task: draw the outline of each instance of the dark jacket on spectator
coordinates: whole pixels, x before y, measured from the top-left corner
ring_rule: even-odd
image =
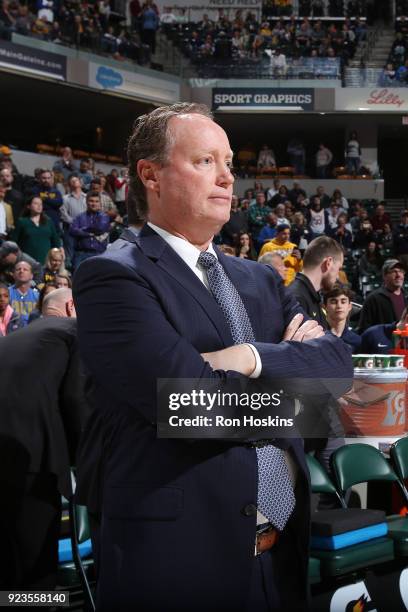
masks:
[[[302,308],[304,309],[308,316],[315,320],[325,329],[329,328],[325,314],[322,307],[321,296],[314,288],[312,284],[306,275],[302,273],[298,273],[296,276],[294,281],[288,286],[288,292],[296,298]]]
[[[392,334],[396,327],[396,322],[392,322],[394,323],[374,325],[365,330],[361,337],[361,352],[371,354],[388,354],[393,345],[393,338]]]
[[[70,234],[76,238],[75,250],[89,252],[101,253],[106,250],[108,242],[108,236],[101,241],[95,238],[109,232],[110,226],[110,218],[106,213],[100,212],[91,213],[85,212],[75,217],[70,227]]]
[[[359,332],[361,333],[371,326],[379,324],[387,324],[396,320],[396,314],[389,293],[385,287],[382,287],[371,292],[366,298],[360,315],[359,328]],[[407,299],[404,294],[405,305],[407,305]]]
[[[248,216],[246,212],[241,210],[237,210],[235,211],[231,210],[230,217],[229,221],[223,226],[222,231],[223,242],[228,245],[235,246],[237,245],[238,237],[241,232],[248,232]]]
[[[60,209],[63,203],[62,195],[59,190],[55,187],[47,188],[40,184],[33,188],[32,195],[38,195],[41,199],[43,203],[43,212],[51,219],[58,230],[60,229]]]
[[[399,224],[396,228],[394,234],[394,251],[396,256],[408,254],[408,227],[403,225],[404,224]]]

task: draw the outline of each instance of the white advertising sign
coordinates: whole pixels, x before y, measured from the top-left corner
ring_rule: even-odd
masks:
[[[407,112],[408,108],[408,88],[384,88],[380,87],[372,88],[349,88],[336,89],[335,94],[335,110],[342,111],[401,112]]]
[[[171,80],[152,77],[136,72],[132,72],[107,65],[90,62],[89,64],[88,83],[90,87],[107,91],[121,93],[142,100],[164,103],[172,103],[180,101],[180,86],[177,80],[171,81]]]

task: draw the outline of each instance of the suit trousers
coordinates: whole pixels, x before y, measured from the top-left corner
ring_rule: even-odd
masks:
[[[29,473],[20,482],[12,483],[1,482],[2,500],[0,507],[0,536],[2,540],[0,559],[0,584],[3,589],[13,588],[35,590],[53,590],[56,585],[58,562],[58,541],[61,524],[61,495],[57,488],[57,477],[53,474],[35,474]]]

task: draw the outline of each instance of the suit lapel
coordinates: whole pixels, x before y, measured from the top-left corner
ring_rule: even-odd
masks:
[[[139,236],[135,236],[132,232],[123,232],[121,238],[137,244],[147,257],[156,262],[156,265],[184,288],[201,307],[216,329],[224,346],[231,346],[233,342],[228,324],[222,311],[215,300],[212,295],[187,265],[171,247],[156,233],[149,226],[145,225]]]

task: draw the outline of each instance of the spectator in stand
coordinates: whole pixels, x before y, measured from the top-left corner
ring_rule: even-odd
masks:
[[[33,275],[31,266],[28,262],[20,261],[15,265],[13,274],[14,280],[14,284],[9,287],[10,304],[14,311],[19,315],[23,325],[27,325],[30,313],[36,308],[39,295],[38,289],[32,287]]]
[[[86,195],[82,190],[81,182],[79,176],[73,175],[68,180],[68,193],[63,196],[63,204],[60,210],[61,219],[63,228],[63,239],[66,256],[72,263],[74,247],[73,239],[70,233],[70,228],[74,218],[80,214],[86,211]]]
[[[323,300],[326,311],[327,320],[330,331],[335,335],[341,338],[344,342],[350,346],[354,354],[359,354],[361,345],[361,337],[353,331],[348,325],[348,321],[352,308],[352,294],[350,290],[340,285],[336,285],[330,290],[323,294]]]
[[[403,330],[408,324],[408,309],[405,308],[399,321],[386,324],[373,325],[364,331],[361,336],[361,354],[389,354],[394,347],[393,332],[397,329]]]
[[[105,177],[97,177],[92,180],[91,185],[91,191],[96,191],[100,195],[101,205],[101,210],[108,215],[111,221],[115,221],[118,217],[118,212],[116,207],[112,199],[108,193],[104,189],[104,182],[106,185],[106,181]]]
[[[272,239],[276,236],[277,230],[277,217],[275,213],[270,213],[266,219],[266,224],[261,230],[258,236],[257,241],[257,247],[259,251],[264,244]]]
[[[389,224],[385,224],[383,233],[380,235],[376,235],[376,241],[381,244],[382,248],[392,252],[388,254],[394,257],[394,237],[392,229]]]
[[[84,260],[102,253],[107,249],[110,225],[110,219],[108,215],[101,210],[101,200],[100,193],[96,191],[89,191],[86,197],[87,207],[87,211],[79,215],[73,220],[70,230],[71,234],[75,239],[73,268],[76,269],[79,265]]]
[[[22,252],[18,245],[14,242],[10,241],[4,241],[0,247],[0,281],[11,285],[14,281],[14,268],[16,264],[21,261],[25,261],[29,263],[33,272],[33,276],[35,284],[41,283],[42,279],[42,267],[39,262],[36,261],[27,254]]]
[[[0,337],[3,337],[24,326],[23,322],[18,314],[10,305],[10,300],[8,287],[5,283],[0,283]]]
[[[90,165],[89,160],[81,160],[78,175],[81,181],[83,189],[85,189],[85,191],[89,190],[91,183],[93,179],[93,174],[90,170]]]
[[[256,195],[256,201],[254,205],[249,207],[248,218],[249,226],[254,242],[257,238],[261,229],[265,225],[268,215],[273,211],[270,207],[266,205],[265,200],[266,202],[265,194],[262,192],[258,192]]]
[[[132,29],[136,31],[139,30],[140,26],[140,22],[141,6],[139,0],[131,0],[129,3],[129,8],[131,19],[131,25]]]
[[[360,229],[356,233],[354,237],[354,248],[362,249],[366,249],[370,241],[375,241],[375,235],[370,221],[367,219],[362,221],[360,225]]]
[[[358,208],[355,207],[355,214],[351,217],[350,222],[351,227],[354,235],[359,231],[361,224],[365,221],[369,221],[368,211],[360,206],[356,207]]]
[[[300,252],[296,244],[290,242],[290,226],[284,224],[277,227],[277,231],[276,236],[262,247],[260,254],[262,257],[265,253],[272,252],[276,252],[284,258],[285,267],[287,267],[287,274],[285,284],[287,286],[294,280],[296,273],[301,271],[303,266]]]
[[[311,200],[311,204],[309,214],[309,229],[313,237],[313,238],[318,236],[323,235],[328,233],[328,229],[326,223],[327,218],[326,217],[325,210],[322,208],[320,198],[317,196],[312,196]]]
[[[337,224],[338,217],[341,211],[336,201],[335,200],[330,203],[329,208],[325,210],[326,218],[326,225],[328,228],[329,232],[335,228],[337,228],[338,222]]]
[[[302,188],[299,180],[294,180],[293,183],[292,189],[288,191],[287,195],[292,204],[296,207],[297,205],[298,197],[301,195],[305,197],[306,197],[306,193],[304,189]]]
[[[58,288],[72,288],[72,282],[70,274],[66,271],[62,271],[64,272],[61,272],[56,275],[55,282]]]
[[[258,263],[261,263],[265,265],[269,265],[273,267],[279,274],[285,283],[287,275],[288,269],[285,265],[283,257],[279,254],[275,252],[268,252],[258,258]]]
[[[322,208],[326,209],[330,206],[331,200],[330,195],[329,197],[327,193],[326,195],[325,188],[321,185],[317,187],[316,191],[316,195],[320,200],[320,201]]]
[[[358,269],[360,275],[372,275],[370,274],[380,275],[382,270],[383,262],[383,258],[380,252],[379,246],[375,241],[369,242],[365,251],[361,256],[358,262]]]
[[[2,0],[0,10],[0,37],[7,40],[11,40],[12,33],[15,29],[15,19],[11,11],[10,6],[10,2],[7,0]]]
[[[6,192],[6,188],[0,182],[0,241],[6,240],[8,235],[14,228],[14,220],[12,208],[5,200]]]
[[[125,205],[129,185],[128,170],[127,168],[122,168],[120,171],[120,176],[116,178],[114,185],[115,187],[115,203],[119,213],[122,218],[126,212],[126,203]]]
[[[260,152],[258,156],[257,166],[258,172],[263,173],[270,173],[276,171],[276,158],[275,154],[271,148],[267,144],[263,144]]]
[[[64,181],[67,181],[69,177],[73,174],[78,172],[78,166],[73,157],[72,151],[70,147],[64,147],[62,150],[62,157],[55,162],[53,166],[53,171],[61,173],[64,177]]]
[[[305,217],[307,220],[309,217],[309,203],[310,205],[309,199],[304,196],[302,195],[304,194],[299,194],[296,201],[295,206],[296,211],[301,212]]]
[[[140,31],[141,35],[141,39],[144,44],[149,46],[153,55],[155,54],[156,46],[156,32],[159,26],[159,20],[157,7],[153,4],[152,0],[146,0],[143,5],[140,17],[141,29]]]
[[[295,174],[299,175],[303,175],[305,171],[305,149],[303,144],[299,136],[296,136],[290,140],[287,148],[287,152],[289,156],[290,164],[295,168]]]
[[[407,299],[403,292],[403,287],[405,275],[405,271],[400,261],[396,259],[389,259],[384,264],[382,269],[383,281],[383,286],[371,292],[366,298],[360,314],[359,329],[360,334],[373,325],[391,323],[400,320],[404,309],[407,305]]]
[[[54,186],[54,178],[52,172],[47,169],[42,169],[39,176],[40,182],[38,186],[33,188],[33,195],[39,196],[41,198],[43,205],[43,210],[44,214],[51,219],[58,233],[60,233],[60,223],[61,225],[60,209],[63,203],[62,193]],[[46,250],[48,251],[50,247]]]
[[[239,243],[236,252],[237,257],[253,260],[256,260],[256,253],[254,248],[252,240],[248,233],[244,233],[239,236]]]
[[[296,244],[301,252],[305,250],[308,244],[312,239],[313,237],[306,223],[306,220],[302,212],[297,211],[293,216],[293,222],[291,226],[291,241]]]
[[[340,189],[335,189],[332,196],[332,200],[336,201],[340,208],[341,208],[342,212],[347,212],[349,208],[349,204],[347,200],[343,195]]]
[[[331,163],[333,159],[333,155],[331,151],[326,147],[324,143],[320,143],[318,150],[316,154],[316,177],[319,179],[323,179],[327,178],[328,174],[328,168]]]
[[[401,219],[400,223],[396,226],[393,237],[394,253],[397,258],[401,261],[406,269],[408,265],[408,210],[404,210],[401,214]]]
[[[5,202],[11,205],[13,212],[13,216],[14,220],[17,220],[21,213],[23,206],[23,194],[13,186],[14,182],[14,177],[12,171],[8,168],[4,168],[0,170],[0,180],[1,184],[5,187],[6,191],[4,198]]]
[[[378,234],[381,234],[384,230],[384,226],[387,224],[391,226],[391,218],[389,214],[385,210],[384,202],[380,202],[377,206],[374,214],[371,219],[371,223],[374,231]]]
[[[66,272],[64,262],[64,254],[62,250],[57,248],[52,248],[48,253],[45,261],[45,265],[43,271],[43,283],[50,283],[55,282],[56,276],[61,273]]]
[[[22,215],[17,221],[15,229],[11,237],[13,241],[17,242],[21,249],[28,253],[30,256],[43,265],[49,250],[54,247],[61,248],[61,241],[51,220],[43,213],[43,202],[39,196],[33,195],[28,201],[23,211]]]
[[[394,64],[392,62],[388,62],[385,66],[380,77],[380,86],[385,87],[391,87],[395,86],[396,76],[396,72]]]
[[[349,174],[357,175],[359,172],[361,164],[361,149],[360,145],[356,131],[352,131],[348,140],[346,144],[345,157],[345,163]]]
[[[267,201],[268,205],[270,205],[272,198],[278,193],[281,186],[281,182],[280,179],[273,179],[273,186],[268,189],[267,192]]]
[[[237,246],[240,234],[246,234],[248,231],[248,214],[239,208],[239,201],[237,196],[233,194],[231,202],[231,208],[230,219],[223,227],[221,232],[222,234],[223,243],[227,245],[236,247]]]
[[[278,192],[273,196],[269,203],[271,207],[275,207],[280,204],[282,204],[287,201],[289,200],[288,191],[287,187],[284,185],[280,185]]]
[[[286,225],[290,225],[290,220],[285,216],[286,214],[286,207],[285,203],[279,203],[275,208],[276,222],[277,226],[284,224]]]
[[[329,235],[334,239],[341,244],[344,250],[348,250],[352,248],[353,244],[353,237],[351,231],[347,227],[347,213],[342,212],[338,215],[337,220],[337,225],[329,231]]]

